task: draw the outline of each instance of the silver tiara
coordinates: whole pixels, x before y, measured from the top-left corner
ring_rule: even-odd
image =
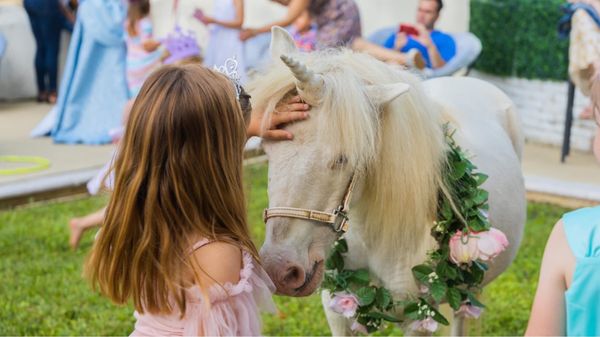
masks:
[[[218,67],[213,65],[213,69],[225,75],[233,82],[236,92],[236,98],[239,99],[242,90],[241,83],[241,79],[239,74],[237,70],[238,68],[238,62],[235,58],[228,58],[223,65]]]

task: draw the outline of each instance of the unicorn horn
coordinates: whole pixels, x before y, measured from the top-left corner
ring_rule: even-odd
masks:
[[[281,55],[280,57],[283,62],[288,66],[294,75],[295,78],[299,81],[298,88],[303,91],[309,90],[313,93],[319,93],[324,83],[322,75],[316,74],[310,70],[304,65],[290,57],[285,55]]]

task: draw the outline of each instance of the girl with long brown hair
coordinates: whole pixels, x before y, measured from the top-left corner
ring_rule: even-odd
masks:
[[[145,82],[134,104],[114,167],[115,178],[113,193],[106,210],[106,218],[86,266],[86,273],[95,287],[116,303],[123,304],[133,299],[137,321],[133,335],[256,335],[260,333],[259,305],[267,309],[273,309],[271,298],[273,285],[257,261],[257,251],[249,235],[242,179],[243,148],[248,136],[257,135],[262,118],[261,114],[252,115],[248,96],[243,90],[237,94],[234,84],[220,73],[196,65],[164,66],[151,75]],[[277,124],[306,117],[306,111],[286,114]],[[282,137],[281,130],[271,130],[269,137]]]

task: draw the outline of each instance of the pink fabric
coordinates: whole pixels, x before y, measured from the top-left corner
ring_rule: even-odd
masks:
[[[248,252],[243,251],[243,267],[240,272],[240,280],[237,284],[227,283],[222,286],[215,285],[208,289],[210,304],[204,303],[203,297],[198,286],[187,289],[187,304],[185,316],[181,319],[178,310],[168,315],[158,315],[133,313],[137,320],[132,336],[197,336],[201,335],[210,336],[256,336],[261,334],[260,317],[260,310],[275,312],[275,306],[272,300],[272,295],[275,288],[269,277]],[[204,240],[194,245],[193,251],[209,241]]]

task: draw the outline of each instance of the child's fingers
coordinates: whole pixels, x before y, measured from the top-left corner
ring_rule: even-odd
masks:
[[[262,136],[262,138],[270,140],[289,140],[293,139],[293,135],[289,132],[285,130],[276,129],[274,130],[269,130],[265,132]]]
[[[302,98],[298,95],[293,97],[288,101],[288,105],[290,103],[301,103],[303,102]]]
[[[273,116],[271,122],[271,126],[275,127],[282,124],[290,123],[295,121],[307,119],[309,115],[307,111],[292,111],[290,112],[282,113],[274,115]]]
[[[287,111],[291,112],[296,111],[306,111],[310,109],[310,107],[308,104],[302,103],[291,103],[286,106],[287,110]]]

